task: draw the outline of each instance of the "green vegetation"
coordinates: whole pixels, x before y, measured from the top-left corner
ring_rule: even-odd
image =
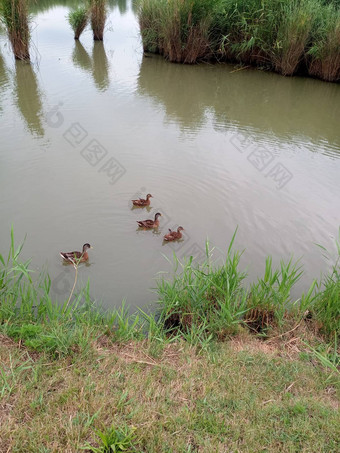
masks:
[[[88,22],[89,16],[89,12],[87,7],[79,7],[76,9],[69,12],[68,19],[70,24],[74,32],[74,38],[78,40],[80,36],[86,27]]]
[[[340,275],[339,270],[340,248],[340,229],[337,243],[338,258],[332,269],[331,275],[324,277],[323,282],[313,281],[307,293],[293,301],[291,296],[292,290],[303,274],[302,267],[291,259],[286,263],[282,261],[278,269],[273,269],[272,259],[268,257],[265,264],[264,276],[260,278],[247,289],[241,284],[247,275],[239,269],[241,253],[232,249],[234,236],[230,244],[224,266],[216,268],[211,263],[207,247],[207,260],[201,265],[193,266],[192,258],[183,264],[177,262],[182,268],[182,273],[170,281],[163,279],[158,286],[161,309],[161,322],[172,331],[193,342],[206,342],[212,339],[222,339],[238,331],[240,327],[247,326],[251,331],[264,337],[269,337],[275,332],[283,333],[295,325],[302,323],[312,323],[316,329],[324,334],[327,341],[332,341],[340,335]]]
[[[276,71],[284,75],[292,75],[298,73],[308,74],[330,81],[337,81],[340,77],[340,8],[338,2],[325,2],[321,0],[254,0],[169,0],[139,0],[139,19],[144,48],[147,51],[160,53],[170,60],[176,62],[193,63],[199,60],[235,61],[244,64],[254,65]]]
[[[106,13],[107,15],[106,6],[106,0],[90,0],[91,20],[91,25],[92,27],[94,40],[103,41],[103,36],[106,19]]]
[[[15,58],[21,60],[29,61],[30,57],[29,50],[30,33],[29,24],[27,2],[26,0],[1,0],[0,5],[0,14],[7,30],[8,37],[10,41]]]
[[[19,259],[23,244],[16,248],[12,229],[10,250],[6,260],[0,253],[0,332],[38,351],[45,351],[54,356],[66,355],[75,350],[84,350],[100,334],[107,334],[115,341],[124,341],[160,338],[184,338],[192,344],[207,345],[210,341],[224,339],[244,329],[268,339],[277,333],[284,335],[293,326],[302,324],[316,332],[327,342],[334,344],[340,334],[340,238],[336,241],[338,257],[332,267],[332,271],[319,282],[313,281],[307,293],[296,299],[291,298],[292,290],[303,274],[302,267],[291,259],[286,263],[282,261],[276,270],[273,266],[271,257],[266,259],[264,275],[247,288],[243,283],[247,274],[239,269],[242,253],[233,250],[235,233],[230,243],[224,265],[216,267],[211,261],[211,253],[207,242],[206,247],[207,260],[203,263],[194,265],[192,256],[182,264],[174,255],[175,274],[172,280],[164,278],[158,281],[158,311],[150,315],[141,310],[133,315],[124,307],[106,312],[90,299],[89,284],[72,299],[73,292],[81,265],[75,267],[75,280],[71,293],[63,304],[54,303],[50,295],[51,281],[49,275],[41,275],[33,281],[29,261],[22,263]]]
[[[96,433],[99,439],[100,447],[94,447],[90,445],[87,445],[88,450],[94,453],[99,453],[122,452],[133,448],[134,433],[134,428],[130,428],[126,426],[122,429],[114,428],[116,427],[112,426],[102,431],[98,430]]]
[[[340,448],[338,433],[340,380],[338,340],[340,329],[340,236],[337,242],[338,256],[329,275],[312,284],[308,292],[296,300],[291,298],[291,290],[302,275],[302,267],[291,260],[275,269],[271,259],[267,258],[264,276],[247,288],[244,283],[246,274],[239,270],[242,253],[233,250],[232,238],[224,266],[214,266],[207,243],[207,262],[196,266],[191,258],[182,263],[175,257],[175,274],[172,281],[164,279],[158,282],[159,310],[154,314],[144,313],[131,314],[124,307],[106,312],[93,304],[89,296],[89,286],[62,304],[53,303],[50,295],[51,281],[47,275],[36,276],[31,270],[29,261],[20,261],[21,246],[15,247],[13,231],[8,256],[0,255],[0,418],[2,422],[1,451],[32,452],[63,451],[126,452],[178,452],[209,451],[224,452],[228,449],[243,452],[333,452]]]
[[[334,2],[334,4],[330,4],[319,11],[317,16],[315,29],[312,38],[312,42],[307,54],[308,62],[308,69],[310,74],[328,81],[334,81],[339,80],[340,76],[340,6],[339,2]]]

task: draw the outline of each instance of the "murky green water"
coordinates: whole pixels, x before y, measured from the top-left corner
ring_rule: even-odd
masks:
[[[73,284],[73,268],[62,264],[57,252],[78,249],[87,241],[94,245],[88,266],[82,266],[79,278],[80,285],[90,278],[92,295],[107,305],[119,305],[124,297],[129,304],[142,306],[155,297],[151,292],[157,272],[171,269],[164,256],[171,258],[174,249],[180,256],[192,254],[200,260],[207,237],[216,248],[215,259],[222,259],[234,230],[238,226],[236,246],[246,250],[242,260],[252,278],[263,271],[265,255],[271,254],[276,262],[292,254],[302,258],[306,274],[300,289],[328,267],[315,243],[321,243],[332,251],[340,222],[340,85],[302,78],[287,78],[254,70],[237,70],[231,65],[184,66],[171,64],[155,56],[143,56],[138,24],[130,1],[110,2],[110,14],[103,43],[93,43],[91,31],[87,30],[77,44],[65,18],[72,2],[43,1],[34,6],[33,25],[32,66],[15,62],[4,34],[0,34],[0,190],[1,196],[0,251],[8,251],[11,223],[18,243],[27,234],[23,257],[31,257],[35,269],[47,267],[52,278],[53,293],[62,300]],[[158,210],[163,213],[159,234],[136,230],[136,221],[149,217]],[[177,244],[162,244],[162,236],[168,228],[181,224],[185,229],[185,240]],[[153,193],[151,210],[131,210],[131,197]]]

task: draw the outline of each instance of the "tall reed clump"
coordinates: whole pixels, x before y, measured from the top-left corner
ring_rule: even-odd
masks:
[[[219,61],[237,61],[241,63],[261,66],[288,76],[298,73],[307,73],[327,80],[336,81],[339,77],[339,58],[340,8],[339,1],[311,0],[139,0],[139,20],[143,42],[144,50],[160,53],[173,62],[194,63],[201,59],[215,59]]]
[[[90,0],[91,25],[92,27],[94,40],[103,41],[103,36],[106,19],[107,11],[107,0]]]
[[[164,46],[164,40],[162,36],[162,19],[166,6],[164,0],[159,0],[157,3],[153,0],[142,0],[138,5],[138,15],[144,51],[163,54]]]
[[[318,77],[328,81],[336,81],[340,80],[340,4],[337,9],[335,5],[331,4],[318,11],[316,25],[312,37],[311,46],[307,53],[308,65],[308,71],[310,75]]]
[[[313,17],[315,5],[320,0],[268,0],[264,2],[260,0],[238,0],[225,0],[225,8],[223,16],[220,20],[222,33],[219,50],[226,59],[235,59],[243,63],[261,65],[286,75],[293,75],[298,69],[300,63],[303,59],[305,49],[309,41],[310,32],[313,25]]]
[[[280,3],[281,7],[280,16],[280,20],[278,20],[278,25],[276,38],[272,46],[272,60],[275,70],[284,75],[290,76],[297,72],[300,64],[304,57],[307,46],[309,42],[311,32],[315,18],[315,8],[319,5],[313,0],[291,0],[293,1]]]
[[[268,0],[266,6],[258,0],[240,0],[236,2],[235,0],[224,0],[223,5],[223,10],[219,15],[217,22],[219,35],[217,39],[219,43],[216,50],[219,59],[226,60],[236,61],[248,64],[259,64],[268,63],[269,59],[267,55],[268,51],[266,43],[273,41],[273,36],[275,32],[273,26],[267,27],[269,20],[272,16],[270,14],[271,8],[269,6],[273,0]]]
[[[16,59],[28,61],[30,60],[29,47],[30,38],[29,21],[27,2],[27,0],[2,0],[2,10],[1,12],[3,21],[6,27],[8,36]]]
[[[211,51],[210,32],[213,21],[216,5],[220,3],[213,0],[195,0],[191,1],[185,0],[160,0],[156,2],[153,0],[141,0],[139,7],[139,20],[143,42],[144,50],[152,52],[157,52],[163,55],[172,62],[194,63],[203,58],[209,58]]]
[[[74,39],[79,40],[80,36],[86,27],[89,19],[89,10],[87,7],[83,6],[69,12],[68,16],[68,20],[74,32]]]

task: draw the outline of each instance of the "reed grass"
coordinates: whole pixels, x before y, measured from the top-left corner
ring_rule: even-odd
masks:
[[[182,262],[174,255],[174,275],[172,279],[163,278],[158,281],[158,309],[151,314],[141,310],[133,314],[122,304],[120,308],[105,311],[90,298],[89,284],[73,296],[74,287],[63,303],[55,303],[50,296],[51,281],[48,275],[42,274],[33,278],[29,260],[21,263],[20,254],[23,244],[16,248],[12,229],[10,250],[7,258],[0,254],[0,332],[23,342],[30,348],[47,351],[54,356],[66,355],[76,351],[87,351],[92,341],[102,335],[108,335],[111,341],[126,342],[145,339],[157,350],[158,346],[183,338],[188,342],[205,348],[214,340],[222,340],[246,328],[255,334],[267,338],[276,332],[283,333],[291,329],[293,323],[306,323],[306,329],[310,325],[331,344],[340,336],[340,231],[337,243],[338,256],[329,275],[325,275],[321,282],[314,281],[306,293],[299,298],[292,299],[292,290],[303,274],[302,267],[298,261],[281,262],[279,267],[275,268],[270,257],[266,259],[264,275],[248,287],[244,283],[247,274],[239,268],[242,253],[233,249],[236,230],[229,245],[225,262],[221,267],[214,264],[211,257],[213,250],[206,243],[206,261],[201,264],[194,264],[192,256]],[[82,269],[80,264],[76,269],[75,278]]]
[[[6,27],[8,36],[15,58],[19,60],[30,61],[29,45],[30,41],[29,18],[28,13],[27,0],[2,0],[1,9],[0,11],[2,19]]]
[[[273,45],[272,60],[276,71],[284,75],[292,75],[296,73],[300,64],[303,60],[305,55],[305,50],[308,46],[311,32],[313,25],[315,13],[315,7],[318,7],[317,2],[310,0],[294,0],[292,1],[283,3],[280,22],[277,31],[276,38]]]
[[[102,41],[103,39],[104,29],[106,20],[107,10],[107,0],[90,0],[91,22],[91,28],[92,26],[94,40]]]
[[[86,27],[89,19],[89,11],[88,7],[84,6],[82,6],[69,12],[68,16],[68,20],[74,32],[74,39],[79,40],[80,36]]]
[[[319,0],[242,0],[219,0],[215,1],[203,0],[139,0],[139,20],[144,50],[161,54],[173,62],[194,63],[200,60],[236,61],[245,64],[251,64],[275,71],[287,76],[299,73],[307,74],[331,81],[338,81],[340,67],[339,32],[340,28],[339,21],[340,8],[338,3]]]
[[[313,280],[307,291],[297,298],[292,297],[293,289],[303,275],[303,268],[299,261],[294,262],[292,257],[288,262],[281,261],[278,268],[274,268],[271,256],[266,259],[264,274],[248,287],[242,285],[247,275],[239,269],[241,253],[233,250],[234,235],[229,246],[226,261],[223,266],[214,266],[210,258],[211,252],[207,243],[207,260],[199,265],[193,265],[192,258],[181,263],[175,255],[174,260],[174,269],[181,268],[181,272],[176,274],[172,280],[162,279],[158,285],[160,312],[160,322],[173,334],[182,336],[192,343],[199,341],[202,345],[214,339],[220,340],[238,332],[244,326],[255,334],[267,338],[277,332],[281,334],[291,329],[292,323],[296,327],[303,322],[306,326],[311,325],[324,336],[325,340],[333,344],[340,334],[340,231],[337,243],[338,256],[329,275],[325,275],[320,282]]]
[[[144,50],[163,54],[168,59],[173,62],[193,63],[203,58],[207,58],[211,53],[209,37],[209,32],[216,3],[212,0],[193,1],[173,0],[172,1],[162,0],[156,2],[153,0],[145,0],[140,3],[139,17],[141,30],[143,41]]]
[[[308,67],[309,74],[323,79],[327,81],[336,81],[340,80],[340,5],[330,4],[328,6],[318,11],[316,22],[313,32],[311,41],[311,45],[307,53]]]

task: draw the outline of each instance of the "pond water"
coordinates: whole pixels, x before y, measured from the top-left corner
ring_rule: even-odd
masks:
[[[61,300],[67,297],[73,283],[74,271],[72,266],[64,266],[58,251],[80,250],[84,242],[94,245],[88,266],[81,266],[78,279],[79,287],[90,279],[91,295],[108,306],[120,305],[123,299],[131,306],[144,306],[156,297],[153,291],[158,272],[170,270],[173,251],[180,257],[191,255],[200,261],[207,237],[215,248],[214,259],[222,260],[233,233],[238,226],[235,247],[245,250],[242,261],[252,279],[263,272],[265,257],[271,254],[275,263],[294,255],[304,266],[305,274],[298,289],[303,291],[314,277],[327,270],[329,265],[315,243],[322,244],[334,253],[340,218],[340,85],[304,78],[288,78],[251,69],[240,70],[232,65],[207,65],[185,66],[168,63],[158,56],[143,54],[135,6],[128,1],[109,1],[109,15],[103,43],[94,43],[89,28],[76,43],[66,17],[74,2],[46,0],[37,2],[32,13],[32,65],[15,62],[3,30],[0,35],[0,191],[1,195],[0,252],[7,252],[10,242],[10,228],[13,223],[17,243],[26,237],[23,258],[31,258],[34,269],[47,268],[52,279],[52,294]],[[136,220],[151,218],[156,211],[163,213],[158,233],[137,230]],[[185,228],[184,240],[176,244],[162,244],[162,235],[178,224]],[[131,208],[131,199],[149,192],[153,195],[150,211]]]

